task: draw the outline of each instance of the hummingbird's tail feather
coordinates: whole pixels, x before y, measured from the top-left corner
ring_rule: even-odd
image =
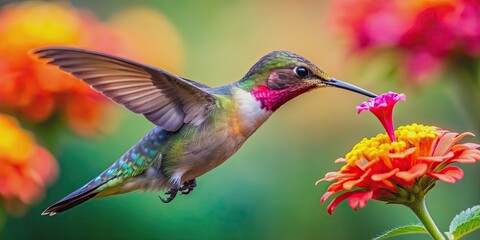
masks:
[[[106,172],[110,169],[108,169],[100,175],[86,184],[82,187],[76,190],[49,207],[42,212],[42,215],[47,215],[52,216],[58,213],[62,212],[78,205],[90,199],[95,197],[102,192],[100,188],[105,188],[110,180],[115,179],[112,177],[106,178]]]
[[[160,164],[162,160],[162,155],[157,149],[161,144],[169,139],[171,133],[157,127],[152,130],[134,146],[102,173],[83,186],[47,208],[42,214],[51,216],[69,209],[90,199],[125,193],[139,189],[160,189],[169,187],[168,179],[158,167],[149,168],[153,163]]]
[[[95,192],[96,188],[89,189],[88,191],[81,191],[84,189],[82,188],[68,195],[59,201],[54,204],[50,206],[42,212],[42,215],[47,215],[52,216],[58,213],[62,212],[80,204],[96,196],[99,192]]]

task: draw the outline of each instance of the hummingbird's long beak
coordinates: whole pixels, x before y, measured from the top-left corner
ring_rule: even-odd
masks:
[[[330,86],[345,89],[354,92],[370,97],[377,97],[377,95],[361,88],[351,84],[332,78],[331,79],[323,81],[321,82],[324,84]]]

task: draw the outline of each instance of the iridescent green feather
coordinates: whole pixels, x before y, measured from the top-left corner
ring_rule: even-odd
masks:
[[[132,148],[111,166],[85,187],[87,187],[93,183],[94,185],[101,184],[96,190],[97,193],[117,186],[123,183],[125,180],[138,175],[142,173],[152,165],[159,155],[162,148],[162,144],[171,134],[157,127],[151,131],[136,145]]]

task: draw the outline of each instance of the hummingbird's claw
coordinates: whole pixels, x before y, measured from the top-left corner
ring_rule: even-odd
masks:
[[[190,193],[197,185],[196,183],[196,179],[192,179],[192,180],[185,181],[181,187],[179,188],[172,188],[170,189],[166,192],[164,193],[169,196],[167,198],[163,198],[160,196],[159,195],[160,200],[164,203],[168,203],[172,201],[176,196],[179,191],[183,194],[186,195]]]
[[[176,196],[178,191],[178,189],[172,188],[170,189],[166,192],[164,193],[169,196],[166,199],[161,197],[162,196],[159,196],[160,200],[164,203],[168,203],[172,201]]]
[[[196,179],[192,179],[184,182],[182,187],[180,188],[180,192],[185,195],[189,194],[197,185],[196,183]]]

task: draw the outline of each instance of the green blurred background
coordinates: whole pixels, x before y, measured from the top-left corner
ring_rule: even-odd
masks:
[[[352,146],[364,137],[374,136],[384,130],[372,114],[357,115],[355,106],[366,99],[362,96],[335,89],[324,89],[311,92],[288,103],[270,118],[232,158],[209,173],[197,179],[199,186],[189,196],[180,196],[169,204],[162,204],[155,193],[136,192],[87,202],[55,217],[40,216],[44,209],[99,174],[152,128],[152,124],[140,116],[119,108],[119,124],[115,131],[97,139],[84,140],[66,131],[59,136],[61,144],[55,154],[60,166],[60,174],[55,184],[48,188],[43,201],[30,207],[24,218],[8,217],[0,235],[0,239],[271,239],[369,239],[395,226],[419,222],[406,207],[372,201],[356,212],[343,202],[331,217],[326,213],[326,204],[318,201],[329,184],[313,184],[326,173],[340,168],[333,161],[348,152]],[[388,78],[384,60],[372,56],[366,59],[353,57],[345,42],[328,28],[326,1],[147,1],[110,1],[76,0],[70,2],[73,6],[90,11],[103,21],[108,21],[124,10],[135,7],[145,7],[159,11],[169,19],[181,37],[182,50],[180,75],[213,86],[218,86],[240,79],[257,59],[272,50],[282,49],[295,52],[309,59],[331,75],[377,93],[389,91],[404,92],[407,96],[407,103],[399,103],[395,111],[395,122],[397,126],[415,122],[434,125],[453,131],[474,131],[475,126],[462,109],[449,81],[437,81],[417,87]],[[426,198],[430,212],[442,230],[447,230],[450,220],[459,212],[480,202],[479,174],[480,164],[463,166],[465,177],[454,185],[439,183]],[[136,25],[145,38],[159,39],[162,33],[160,29],[149,29],[139,20]],[[397,239],[429,239],[425,235]],[[480,239],[477,232],[464,239]],[[163,43],[153,40],[147,44],[154,46]],[[469,138],[468,142],[479,142],[479,137]]]

